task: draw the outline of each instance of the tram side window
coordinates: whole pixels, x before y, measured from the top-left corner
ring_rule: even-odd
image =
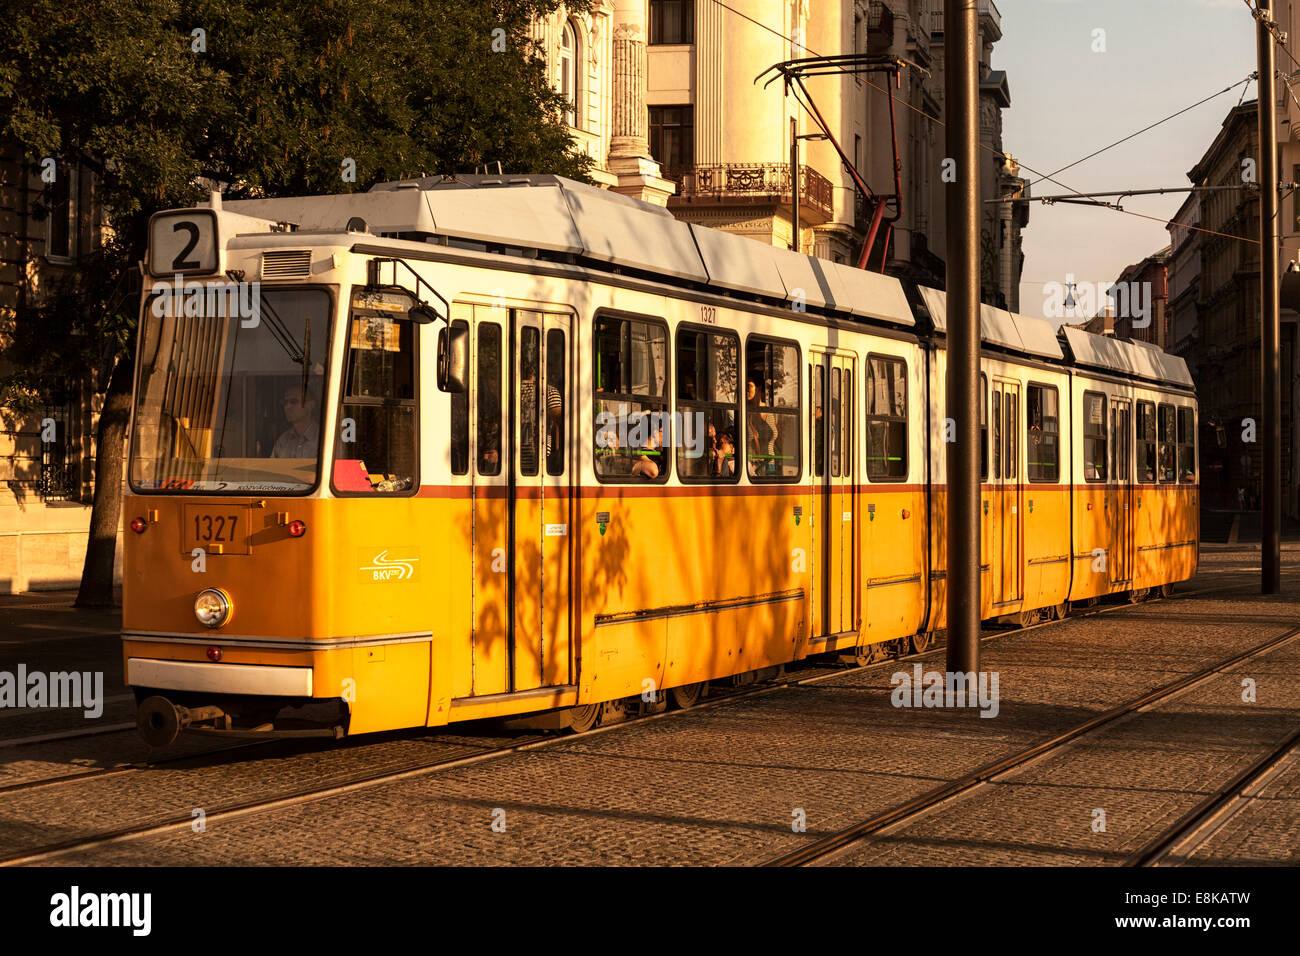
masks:
[[[593,391],[595,472],[600,481],[641,483],[668,480],[672,460],[664,451],[673,441],[668,413],[668,345],[666,328],[661,321],[603,315],[594,322],[594,362]]]
[[[841,417],[840,413],[841,399],[841,371],[839,367],[831,368],[831,384],[829,402],[830,420],[829,427],[830,449],[830,472],[832,477],[839,477],[841,468]]]
[[[981,481],[987,480],[989,472],[988,421],[988,389],[986,376],[981,373],[980,380],[981,403],[980,408],[980,423],[981,441],[980,454],[981,458],[980,465],[980,477]]]
[[[539,414],[541,399],[539,388],[541,335],[539,330],[532,326],[525,326],[520,330],[519,381],[519,464],[521,476],[535,476],[539,474]]]
[[[1030,482],[1056,482],[1059,475],[1059,437],[1058,392],[1055,387],[1029,384],[1027,392],[1027,443],[1028,475]]]
[[[992,460],[993,476],[996,480],[1001,478],[1001,392],[995,389],[992,394],[991,405],[992,411],[991,418],[993,431],[992,436]]]
[[[546,338],[546,378],[547,388],[545,426],[546,467],[548,476],[560,476],[564,473],[565,453],[565,409],[567,402],[567,385],[566,381],[567,355],[564,330],[559,329],[549,329]]]
[[[739,480],[737,425],[739,413],[739,337],[732,333],[705,332],[688,326],[679,328],[676,335],[677,408],[681,418],[682,437],[677,452],[678,475],[683,482],[734,482]]]
[[[819,362],[813,369],[812,378],[813,385],[812,404],[813,454],[814,460],[813,464],[815,477],[824,477],[826,436],[824,403],[825,373],[824,365]]]
[[[1106,398],[1102,393],[1085,392],[1083,396],[1083,459],[1085,480],[1091,482],[1101,482],[1107,480],[1107,465]]]
[[[449,440],[451,473],[455,475],[467,475],[469,468],[469,390],[450,394],[450,404]],[[468,321],[458,319],[451,322],[452,328],[464,330],[468,335]]]
[[[482,322],[478,325],[477,346],[477,426],[476,430],[477,448],[477,473],[482,476],[497,476],[501,470],[502,387],[501,374],[502,359],[501,346],[501,326],[497,323]]]
[[[1155,405],[1149,402],[1137,402],[1136,432],[1137,472],[1138,481],[1144,483],[1155,483],[1157,462],[1156,449],[1156,424]]]
[[[745,369],[746,410],[745,421],[748,470],[749,476],[754,482],[779,482],[798,481],[801,471],[801,409],[800,357],[796,345],[754,336],[747,341]]]
[[[855,456],[854,428],[853,417],[853,377],[851,369],[845,369],[842,402],[842,419],[843,437],[841,446],[843,461],[843,476],[847,478],[853,478],[853,464]]]
[[[866,392],[866,454],[867,476],[872,482],[904,481],[908,472],[907,420],[908,416],[907,373],[906,363],[900,359],[869,354],[867,361]]]
[[[1005,395],[1003,408],[1004,414],[1004,430],[1005,446],[1003,458],[1004,468],[1004,478],[1011,479],[1016,479],[1018,475],[1019,452],[1017,440],[1018,432],[1018,393],[1014,396],[1009,390]]]
[[[1176,411],[1173,405],[1161,403],[1159,407],[1159,480],[1163,483],[1172,483],[1177,481],[1176,459]]]
[[[365,297],[354,299],[349,328],[349,346],[345,367],[338,439],[335,447],[334,488],[343,493],[412,493],[417,487],[417,433],[414,325],[405,309],[411,304],[388,297],[378,299]]]
[[[1178,437],[1178,472],[1180,482],[1191,483],[1196,482],[1195,443],[1195,411],[1187,407],[1179,407],[1177,411]]]
[[[1117,480],[1128,482],[1130,476],[1130,461],[1131,437],[1132,433],[1129,408],[1126,404],[1116,409],[1115,461],[1115,476]]]

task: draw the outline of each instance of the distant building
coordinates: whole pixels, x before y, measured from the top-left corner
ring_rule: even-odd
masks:
[[[1196,373],[1195,360],[1198,347],[1198,307],[1200,280],[1202,233],[1199,228],[1201,212],[1201,193],[1190,193],[1168,226],[1171,238],[1168,269],[1169,343],[1166,350],[1183,357],[1194,377]]]
[[[1180,312],[1183,339],[1196,382],[1200,407],[1200,438],[1202,507],[1236,509],[1243,495],[1248,507],[1258,507],[1262,461],[1261,326],[1259,300],[1259,195],[1241,187],[1243,162],[1259,155],[1256,102],[1248,100],[1230,111],[1214,141],[1188,175],[1194,185],[1231,187],[1200,193],[1199,275],[1196,284],[1196,331],[1187,335],[1190,264],[1179,276]],[[1296,487],[1294,350],[1296,335],[1295,313],[1289,314],[1282,324],[1282,486],[1285,491],[1284,513],[1295,516],[1297,510]],[[1284,241],[1283,263],[1300,245],[1300,230],[1288,219]],[[1244,441],[1253,431],[1256,441]]]
[[[1108,294],[1111,303],[1110,308],[1114,315],[1113,331],[1116,336],[1152,343],[1166,350],[1170,339],[1167,310],[1168,294],[1167,269],[1171,247],[1165,248],[1123,270]],[[1138,316],[1139,303],[1143,314]]]
[[[1113,303],[1108,297],[1106,302],[1102,304],[1102,310],[1090,320],[1072,326],[1097,335],[1113,336],[1115,333],[1113,307]]]

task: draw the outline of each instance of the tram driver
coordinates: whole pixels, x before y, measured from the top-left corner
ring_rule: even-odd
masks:
[[[284,389],[282,396],[282,413],[290,426],[277,438],[270,457],[295,459],[316,458],[318,454],[320,426],[317,414],[316,401],[312,396],[311,389],[295,384]]]

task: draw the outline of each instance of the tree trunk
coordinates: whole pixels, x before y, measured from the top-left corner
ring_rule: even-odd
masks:
[[[75,603],[76,607],[110,607],[114,605],[114,569],[118,532],[120,524],[123,477],[123,455],[126,431],[129,423],[134,360],[130,355],[117,360],[112,374],[97,429],[94,496],[87,547],[79,591]]]

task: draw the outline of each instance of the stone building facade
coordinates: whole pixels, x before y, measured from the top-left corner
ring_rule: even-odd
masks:
[[[20,411],[18,401],[0,402],[0,593],[77,585],[84,557],[93,487],[95,396],[92,382],[68,380],[54,404],[40,404],[30,411]],[[71,278],[80,257],[95,249],[102,239],[103,224],[94,178],[86,169],[60,163],[36,173],[13,144],[0,142],[0,375],[12,370],[1,356],[17,309],[39,302],[56,285]]]
[[[1256,192],[1241,188],[1243,163],[1259,156],[1256,102],[1248,100],[1228,113],[1214,141],[1187,175],[1194,185],[1228,187],[1199,193],[1199,265],[1196,287],[1196,329],[1189,346],[1199,398],[1203,507],[1235,510],[1244,502],[1247,509],[1258,508],[1262,454],[1259,433],[1262,399],[1259,282],[1259,201]],[[1295,366],[1296,314],[1283,313],[1281,350],[1282,366],[1282,478],[1284,513],[1296,516]],[[1283,227],[1283,263],[1295,256],[1300,245],[1300,229],[1287,222]],[[1253,431],[1245,424],[1248,419],[1256,423]],[[1284,161],[1289,148],[1282,146]],[[1283,219],[1289,210],[1282,204]]]
[[[1198,304],[1200,281],[1201,233],[1200,228],[1201,198],[1200,193],[1190,193],[1171,221],[1169,227],[1171,242],[1168,269],[1170,336],[1169,351],[1184,358],[1192,374],[1196,375],[1195,359],[1198,340]]]
[[[1125,268],[1118,277],[1108,295],[1112,302],[1110,310],[1114,317],[1112,334],[1125,338],[1151,343],[1167,351],[1170,344],[1168,265],[1170,257],[1170,246],[1165,248]],[[1144,314],[1136,314],[1140,309]]]

